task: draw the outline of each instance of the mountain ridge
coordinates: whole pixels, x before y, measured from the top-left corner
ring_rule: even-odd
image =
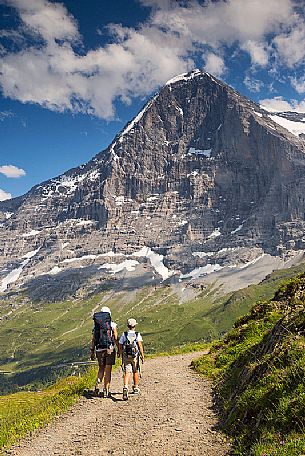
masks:
[[[264,255],[283,258],[298,255],[305,245],[301,234],[304,228],[305,203],[301,195],[305,184],[303,177],[305,142],[274,122],[266,111],[208,73],[196,70],[171,79],[116,136],[110,145],[85,164],[35,186],[27,194],[8,202],[0,203],[0,238],[4,246],[0,266],[11,273],[20,268],[20,252],[23,256],[40,249],[22,269],[20,275],[4,287],[3,282],[8,277],[1,272],[2,291],[37,279],[43,275],[48,280],[68,271],[62,267],[72,263],[73,258],[81,264],[81,268],[71,268],[97,283],[134,272],[135,280],[159,281],[160,273],[153,267],[152,256],[133,257],[145,247],[154,252],[154,261],[171,271],[180,271],[180,278],[197,279],[237,264],[242,267]],[[122,272],[114,272],[115,256],[121,255]],[[101,273],[101,263],[94,261],[108,254],[109,262]]]

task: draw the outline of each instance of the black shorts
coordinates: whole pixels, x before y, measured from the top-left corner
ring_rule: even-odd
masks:
[[[96,352],[96,356],[100,367],[103,367],[107,365],[114,365],[115,363],[116,357],[116,353],[114,349],[111,354],[108,354],[106,348],[105,350],[99,351]]]

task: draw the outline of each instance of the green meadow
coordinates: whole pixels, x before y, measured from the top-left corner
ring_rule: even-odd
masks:
[[[24,297],[17,302],[3,301],[0,307],[2,316],[7,315],[0,322],[0,371],[11,374],[0,374],[2,394],[25,389],[36,389],[55,381],[60,377],[71,372],[70,368],[61,365],[88,360],[92,325],[92,312],[107,304],[112,310],[114,320],[118,323],[119,332],[125,331],[126,318],[134,316],[139,323],[138,329],[144,335],[146,353],[159,353],[192,342],[207,342],[223,336],[225,332],[231,329],[236,319],[245,314],[257,300],[270,299],[281,281],[305,269],[304,264],[288,270],[276,271],[258,285],[252,285],[244,289],[222,296],[211,287],[201,290],[196,290],[197,294],[186,302],[181,303],[174,287],[167,286],[151,287],[144,287],[138,290],[106,291],[87,299],[52,303],[44,302],[31,303]]]

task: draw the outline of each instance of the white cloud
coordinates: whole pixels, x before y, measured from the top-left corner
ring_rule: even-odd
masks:
[[[6,177],[11,178],[17,178],[25,175],[26,173],[24,170],[13,165],[2,165],[4,166],[0,166],[0,173],[5,175]]]
[[[7,119],[15,116],[14,115],[11,111],[3,111],[1,112],[0,113],[0,121],[2,122]]]
[[[114,101],[118,98],[127,103],[134,97],[147,95],[175,75],[194,68],[194,54],[204,56],[206,70],[219,76],[225,71],[223,56],[230,46],[237,46],[250,55],[252,64],[265,67],[274,53],[286,61],[281,42],[286,36],[299,41],[305,28],[295,9],[293,0],[248,0],[208,1],[203,4],[195,0],[186,1],[162,0],[140,0],[142,4],[152,8],[148,20],[136,28],[126,28],[114,23],[109,28],[113,42],[86,52],[78,53],[82,44],[77,22],[62,4],[45,0],[6,0],[6,3],[16,8],[23,23],[24,40],[31,33],[30,43],[18,52],[8,52],[2,56],[0,64],[0,85],[5,96],[25,102],[37,103],[52,110],[90,113],[103,118],[114,118]],[[298,24],[299,38],[293,38],[293,25]],[[278,36],[278,41],[272,41]]]
[[[243,81],[246,87],[252,92],[260,92],[264,85],[263,81],[256,79],[248,74],[248,75],[245,76],[244,81]]]
[[[195,1],[188,2],[188,7],[182,7],[176,1],[176,8],[173,3],[171,10],[158,10],[152,20],[152,24],[160,26],[169,31],[178,31],[184,36],[189,35],[193,41],[212,44],[231,44],[235,42],[244,43],[250,40],[257,42],[261,42],[264,37],[271,33],[277,33],[280,29],[281,25],[292,23],[293,13],[293,3],[289,0],[228,0],[230,1],[207,2],[204,6]]]
[[[291,78],[291,84],[298,93],[304,93],[305,91],[305,76],[298,79],[296,78]]]
[[[250,40],[249,40],[242,44],[241,48],[249,53],[251,60],[252,64],[257,65],[264,67],[268,65],[269,59],[269,51],[265,43],[261,43]]]
[[[18,9],[19,14],[23,22],[31,31],[40,35],[47,41],[51,42],[56,39],[61,40],[73,41],[79,38],[79,34],[77,24],[73,17],[61,3],[52,3],[47,0],[6,0],[7,4]]]
[[[168,9],[174,4],[175,0],[140,0],[140,3],[145,6],[150,7],[162,9]]]
[[[290,30],[275,37],[273,41],[276,47],[280,57],[284,60],[288,67],[292,68],[297,64],[304,62],[305,52],[305,48],[304,44],[305,40],[305,21],[298,18],[296,22],[294,27]]]
[[[114,26],[110,29],[117,42],[87,53],[84,57],[76,54],[70,43],[59,44],[53,43],[38,49],[31,48],[15,54],[8,54],[2,59],[1,66],[0,82],[5,96],[25,102],[37,103],[50,109],[60,111],[68,109],[74,112],[89,112],[103,118],[112,118],[114,114],[113,102],[117,96],[126,99],[133,96],[143,96],[148,94],[165,81],[175,74],[186,71],[194,66],[194,61],[185,57],[186,50],[172,52],[178,38],[150,30],[141,32],[119,26]]]
[[[204,65],[205,71],[206,71],[216,76],[217,77],[221,76],[225,71],[226,68],[225,65],[223,58],[215,54],[210,52],[205,55],[205,67]]]
[[[12,198],[12,195],[9,193],[1,189],[0,190],[0,201],[4,201]]]
[[[296,100],[291,100],[289,101],[285,100],[282,96],[278,96],[273,98],[260,100],[260,105],[267,110],[273,111],[276,112],[283,112],[288,111],[304,113],[305,111],[305,100],[299,102]]]

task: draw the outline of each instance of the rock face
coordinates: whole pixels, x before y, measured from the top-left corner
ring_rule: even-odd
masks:
[[[113,280],[122,273],[137,280],[145,275],[148,280],[168,279],[176,270],[176,275],[189,278],[208,273],[227,266],[244,266],[263,254],[282,256],[292,251],[304,249],[305,207],[305,143],[301,135],[292,133],[277,123],[269,113],[209,74],[196,70],[172,79],[147,104],[134,120],[117,136],[112,144],[86,164],[35,187],[24,196],[0,204],[0,291],[5,292],[25,284],[29,290],[42,289],[46,295],[61,283],[67,288],[66,294],[74,294],[86,282],[90,282],[91,291],[101,286],[106,279]]]

